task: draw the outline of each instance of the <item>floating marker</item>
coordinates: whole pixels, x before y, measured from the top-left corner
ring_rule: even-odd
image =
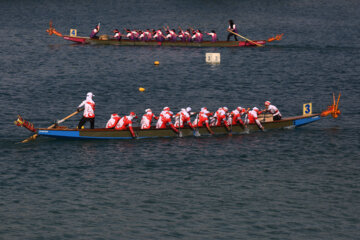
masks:
[[[206,62],[209,63],[215,63],[219,64],[220,62],[220,53],[206,53]]]
[[[142,92],[146,91],[145,90],[145,88],[141,87],[139,87],[139,91]]]
[[[159,65],[159,61],[155,61],[154,64],[155,65]]]

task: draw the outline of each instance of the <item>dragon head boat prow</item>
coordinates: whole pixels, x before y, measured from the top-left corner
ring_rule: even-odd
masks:
[[[321,112],[320,116],[323,117],[327,116],[331,114],[333,118],[337,118],[341,113],[339,109],[338,109],[340,97],[341,97],[341,93],[339,93],[336,103],[335,100],[335,95],[333,92],[333,105],[329,106],[328,105],[328,109]]]
[[[63,37],[63,35],[54,28],[53,25],[52,21],[50,19],[49,25],[49,29],[46,30],[50,36],[51,35],[54,34],[60,37]]]
[[[14,120],[14,124],[21,127],[25,127],[27,129],[32,132],[37,132],[37,130],[35,129],[33,124],[28,121],[24,119],[19,115],[18,114],[18,118],[15,122]]]

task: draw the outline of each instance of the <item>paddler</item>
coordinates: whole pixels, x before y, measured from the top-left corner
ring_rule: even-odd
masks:
[[[113,113],[107,123],[106,126],[107,129],[111,129],[115,128],[116,125],[120,119],[120,116],[118,114],[114,113]]]
[[[116,130],[126,130],[128,128],[133,138],[135,138],[135,134],[132,127],[132,120],[135,118],[137,118],[136,114],[133,112],[131,112],[130,115],[122,117],[118,122],[115,127]]]
[[[80,111],[81,107],[85,106],[84,107],[84,111],[83,116],[78,125],[78,129],[81,129],[84,124],[88,121],[90,122],[91,128],[92,129],[94,129],[95,117],[95,103],[92,98],[92,97],[96,96],[91,92],[88,92],[85,100],[78,106],[77,110]]]
[[[119,41],[122,39],[122,36],[118,29],[114,29],[116,30],[113,30],[114,35],[113,38]]]
[[[153,118],[158,119],[158,117],[156,117],[153,113],[151,109],[147,109],[146,108],[145,113],[142,117],[140,124],[141,125],[141,129],[150,129],[152,121]]]
[[[220,107],[216,112],[214,116],[216,119],[215,126],[220,126],[224,125],[227,129],[229,132],[230,130],[229,125],[226,119],[228,111],[228,108],[226,107]]]
[[[152,34],[150,30],[148,29],[146,29],[145,33],[144,31],[144,36],[143,40],[146,41],[150,41],[152,38]]]
[[[202,42],[203,40],[203,35],[200,30],[197,30],[193,36],[192,37],[193,42]]]
[[[256,123],[258,127],[262,130],[264,130],[264,127],[263,127],[258,119],[258,115],[260,112],[258,108],[256,107],[255,107],[250,111],[248,112],[247,116],[247,120],[244,122],[247,124],[252,124]]]
[[[213,30],[209,33],[206,32],[207,35],[211,36],[212,39],[211,42],[216,42],[217,40],[217,35],[215,31]]]
[[[100,29],[100,24],[98,24],[92,31],[90,35],[90,38],[94,39],[98,39],[99,37],[97,35]]]
[[[273,121],[280,120],[281,120],[282,116],[277,107],[273,105],[272,106],[270,101],[266,101],[265,104],[265,109],[261,111],[264,112],[268,112],[272,114],[273,116]]]
[[[177,37],[178,36],[180,40],[180,41],[185,42],[186,40],[184,33],[184,31],[183,30],[179,30]]]
[[[156,41],[161,42],[165,40],[165,37],[162,32],[161,29],[158,29],[154,35],[153,37]]]
[[[174,126],[171,121],[171,116],[172,118],[173,113],[171,112],[169,107],[164,107],[162,112],[161,112],[158,120],[156,126],[157,129],[163,129],[167,128],[167,124],[177,133],[179,132]]]
[[[245,109],[239,106],[240,107],[238,107],[230,113],[228,120],[228,124],[231,125],[236,125],[238,123],[243,126],[244,126],[244,123],[241,118],[245,113],[246,111]]]
[[[211,129],[209,125],[209,117],[212,116],[212,113],[209,112],[206,107],[203,107],[199,113],[197,119],[194,120],[193,125],[195,127],[201,127],[205,124],[206,127],[211,134],[215,134],[214,133]]]
[[[229,30],[235,33],[238,33],[236,26],[233,21],[234,20],[229,20],[229,24],[228,29]],[[234,34],[229,32],[227,37],[227,41],[229,41],[231,36],[234,36],[236,42],[237,40],[238,42],[237,36]]]
[[[171,36],[171,41],[176,42],[177,40],[177,35],[175,29],[170,29],[169,32]]]
[[[182,128],[186,125],[190,126],[191,129],[195,130],[193,124],[192,126],[190,115],[191,107],[187,107],[185,110],[185,108],[181,109],[181,111],[180,112],[176,114],[177,120],[175,124],[175,126],[177,129],[180,125],[180,128]]]

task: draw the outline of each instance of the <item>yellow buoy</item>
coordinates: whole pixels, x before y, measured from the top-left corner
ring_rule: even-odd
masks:
[[[146,91],[145,90],[145,88],[141,87],[139,87],[139,91],[142,92]]]
[[[155,65],[159,65],[159,61],[155,61],[154,63]]]

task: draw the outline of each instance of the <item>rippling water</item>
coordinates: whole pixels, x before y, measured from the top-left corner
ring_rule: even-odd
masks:
[[[3,127],[0,132],[0,239],[288,239],[357,239],[360,225],[359,156],[359,132],[360,112],[357,107],[359,93],[360,57],[358,1],[196,1],[75,1],[19,1],[1,2],[0,52],[0,121]],[[264,100],[271,100],[285,116],[301,115],[303,102],[313,102],[314,113],[323,110],[332,102],[332,92],[342,92],[340,107],[342,114],[337,120],[328,118],[298,129],[279,130],[236,136],[115,141],[70,141],[41,138],[28,144],[15,144],[30,135],[23,129],[15,127],[12,123],[19,113],[39,127],[45,127],[73,112],[89,90],[96,95],[96,127],[103,127],[112,112],[126,113],[134,111],[140,114],[150,106],[157,114],[166,104],[174,110],[188,106],[196,110],[205,106],[212,110],[224,105],[232,109],[239,105],[247,107],[262,107]],[[197,27],[203,30],[216,30],[222,40],[226,38],[225,28],[229,17],[238,23],[240,33],[252,39],[266,39],[278,33],[285,33],[282,41],[260,48],[229,49],[225,48],[184,48],[98,46],[74,45],[55,36],[48,36],[45,31],[51,18],[57,30],[65,34],[72,28],[78,28],[78,35],[88,35],[92,27],[101,21],[101,33],[109,33],[114,28],[157,28],[167,25],[174,27]],[[221,65],[209,65],[204,62],[206,52],[220,52]],[[69,126],[75,126],[81,116],[76,116],[65,123]],[[139,87],[147,88],[145,92],[138,92]],[[159,67],[152,64],[155,60],[160,61]]]

